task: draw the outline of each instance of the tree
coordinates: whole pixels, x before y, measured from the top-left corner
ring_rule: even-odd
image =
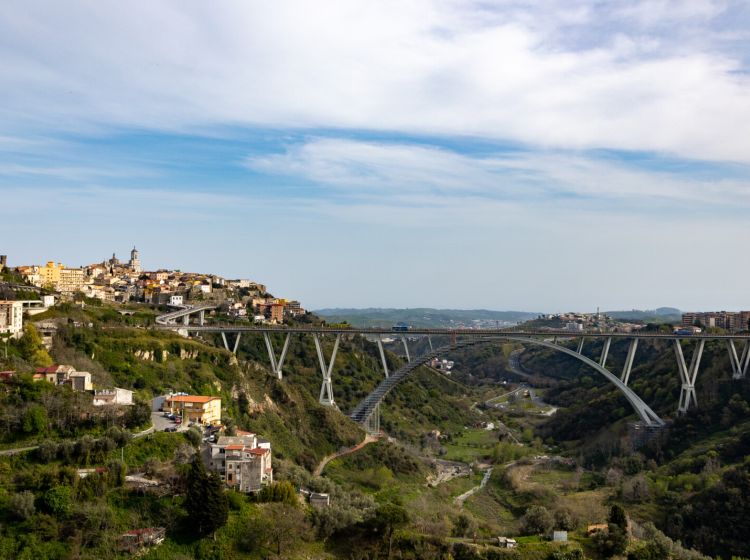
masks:
[[[535,505],[530,507],[529,507],[523,517],[522,522],[523,531],[527,534],[537,534],[537,535],[549,533],[552,529],[554,521],[551,514],[545,507]]]
[[[608,558],[612,556],[621,554],[627,549],[628,539],[626,531],[616,524],[609,523],[607,531],[598,531],[594,534],[593,539],[595,546],[602,556]]]
[[[625,530],[627,530],[628,523],[626,514],[623,508],[619,504],[615,504],[611,506],[608,522],[617,526]]]
[[[51,488],[44,493],[41,500],[41,504],[45,510],[59,518],[65,518],[71,513],[73,504],[72,495],[72,490],[70,486],[61,485]]]
[[[563,508],[559,508],[554,513],[554,528],[559,530],[572,531],[576,529],[576,523],[569,509]]]
[[[15,517],[21,520],[28,520],[36,511],[34,503],[34,494],[27,490],[13,495],[10,502],[10,511]]]
[[[202,440],[202,435],[201,430],[195,427],[191,427],[186,433],[185,431],[185,436],[188,441],[193,447],[198,448]]]
[[[229,512],[228,501],[221,481],[215,473],[208,473],[199,457],[194,456],[186,482],[186,492],[184,507],[188,516],[187,522],[197,535],[201,537],[211,534],[219,528],[226,524]]]
[[[287,481],[283,481],[281,482],[277,482],[264,486],[257,495],[257,500],[260,502],[282,502],[294,506],[298,505],[299,501],[295,490],[291,483]]]
[[[36,329],[31,323],[25,323],[23,329],[23,335],[19,341],[18,346],[22,356],[26,361],[30,362],[39,367],[44,367],[52,364],[52,359],[47,352],[43,344],[43,342]]]
[[[476,532],[477,526],[476,522],[470,517],[462,513],[458,516],[454,522],[453,535],[457,537],[471,537]]]
[[[241,542],[243,547],[247,550],[254,550],[258,548],[268,548],[274,551],[280,557],[296,543],[310,536],[310,526],[301,510],[285,503],[275,502],[264,506],[262,514],[252,520],[247,533]]]
[[[647,478],[642,474],[640,474],[626,481],[622,486],[622,495],[623,499],[632,502],[641,502],[645,500],[649,497],[649,488]]]
[[[602,531],[598,532],[594,535],[594,542],[596,547],[603,556],[608,557],[624,553],[628,544],[628,535],[627,531],[628,523],[626,514],[623,508],[615,503],[610,510],[608,528],[606,532]]]
[[[125,427],[132,429],[147,425],[151,419],[151,409],[148,403],[142,401],[138,401],[128,408],[128,410],[124,418],[124,423]]]
[[[28,407],[23,415],[22,426],[23,431],[28,434],[40,434],[46,429],[47,423],[47,411],[40,405],[35,404]]]
[[[407,512],[402,506],[392,503],[386,503],[381,505],[377,508],[373,522],[376,529],[381,532],[388,543],[388,551],[387,558],[391,559],[391,554],[394,534],[396,529],[408,523],[409,518]]]

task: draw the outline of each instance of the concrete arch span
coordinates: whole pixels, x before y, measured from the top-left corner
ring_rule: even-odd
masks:
[[[577,359],[592,368],[610,382],[623,394],[643,423],[650,427],[659,427],[664,425],[664,421],[629,387],[615,375],[595,361],[573,350],[543,339],[519,336],[506,335],[501,337],[485,337],[463,342],[453,345],[444,346],[417,358],[402,367],[387,378],[355,408],[349,417],[359,422],[366,422],[375,409],[389,392],[421,365],[423,365],[432,359],[453,349],[501,341],[511,341],[545,347],[561,352]]]

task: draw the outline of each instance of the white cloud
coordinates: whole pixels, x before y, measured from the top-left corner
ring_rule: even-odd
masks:
[[[493,6],[423,0],[370,2],[346,0],[312,4],[282,1],[268,3],[226,2],[218,4],[160,1],[134,5],[115,2],[25,2],[5,6],[0,24],[2,36],[0,90],[2,134],[12,134],[29,127],[55,131],[115,126],[181,130],[221,126],[325,127],[449,135],[476,135],[556,148],[605,148],[661,151],[694,158],[750,162],[750,81],[743,71],[743,53],[723,50],[710,40],[717,32],[709,23],[725,6],[709,1],[628,3],[546,2],[533,9],[512,1]],[[678,31],[682,24],[700,39],[687,43]],[[655,33],[654,25],[668,20],[670,33]]]
[[[562,196],[571,195],[595,199],[599,209],[602,201],[649,207],[656,201],[750,208],[750,180],[729,179],[713,180],[691,178],[688,174],[646,170],[620,162],[564,153],[516,152],[479,156],[461,154],[445,149],[410,144],[380,143],[334,138],[317,138],[288,148],[285,153],[247,158],[246,165],[257,171],[300,178],[337,190],[339,194],[376,200],[378,204],[434,207],[441,204],[441,198],[460,199],[480,207],[487,198],[526,202],[533,199],[540,205],[547,196],[553,203]]]

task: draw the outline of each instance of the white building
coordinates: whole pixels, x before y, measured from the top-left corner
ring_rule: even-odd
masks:
[[[181,295],[172,295],[170,298],[169,305],[172,306],[176,307],[184,305],[183,304],[183,296]]]
[[[0,335],[5,334],[9,334],[16,339],[23,335],[23,303],[20,301],[5,301],[0,301]]]
[[[91,374],[88,372],[80,372],[76,371],[68,375],[68,381],[70,382],[71,386],[74,391],[89,391],[93,390],[93,386],[91,378]]]
[[[133,405],[133,391],[120,388],[115,388],[111,389],[94,390],[93,406],[99,406],[124,405]]]

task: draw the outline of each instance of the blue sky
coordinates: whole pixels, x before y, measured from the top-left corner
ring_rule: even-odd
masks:
[[[676,306],[684,309],[749,308],[747,244],[750,239],[750,6],[744,1],[682,0],[493,2],[411,0],[396,2],[240,2],[157,1],[133,5],[107,1],[11,2],[0,15],[0,197],[5,212],[0,227],[0,248],[15,265],[55,260],[77,267],[138,246],[146,268],[162,266],[254,278],[312,308],[390,306],[555,310]]]

